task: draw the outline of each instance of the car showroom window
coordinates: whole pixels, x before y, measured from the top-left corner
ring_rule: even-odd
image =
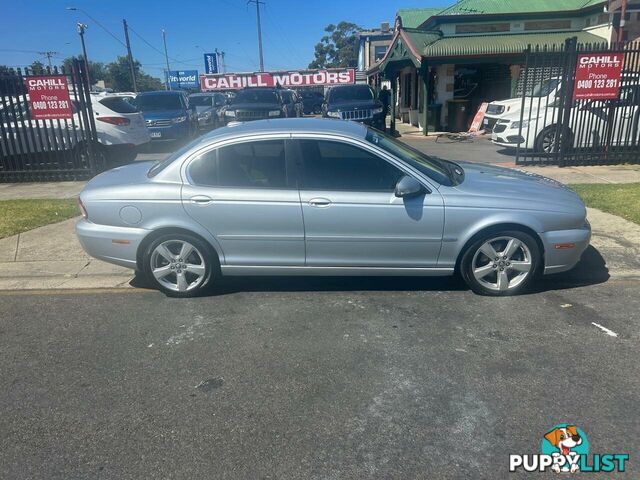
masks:
[[[285,157],[285,140],[266,140],[264,141],[245,142],[218,148],[218,185],[226,187],[267,188],[287,188]]]
[[[383,159],[361,148],[342,142],[319,140],[301,140],[300,145],[302,153],[302,188],[316,190],[388,191],[393,191],[398,181],[404,174],[400,170]]]

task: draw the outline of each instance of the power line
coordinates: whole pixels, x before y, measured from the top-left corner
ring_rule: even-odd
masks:
[[[97,20],[93,17],[87,12],[83,9],[76,7],[68,7],[65,9],[73,11],[79,11],[83,13],[99,26],[101,28],[115,40],[124,47],[126,48],[126,47],[125,43],[121,41],[118,37],[109,30]]]
[[[128,25],[128,29],[149,47],[164,57],[166,53],[164,52],[149,42],[132,28],[131,25]],[[167,57],[173,62],[188,65],[190,64],[184,62],[193,60],[197,60],[200,58],[190,59],[184,61],[171,57]]]

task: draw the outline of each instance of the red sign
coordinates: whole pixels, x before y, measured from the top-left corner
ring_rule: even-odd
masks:
[[[619,93],[624,54],[620,53],[609,53],[604,52],[600,53],[580,54],[577,59],[575,81],[574,86],[573,99],[615,99],[619,98]]]
[[[470,133],[478,132],[480,129],[488,104],[487,102],[482,102],[477,112],[474,117],[469,130]]]
[[[54,76],[41,76],[27,77],[25,81],[28,90],[31,113],[31,118],[38,120],[41,119],[68,119],[72,118],[72,108],[68,89],[66,76],[62,75]]]
[[[275,87],[279,85],[285,88],[311,86],[317,86],[351,84],[355,83],[355,69],[333,69],[329,70],[315,70],[275,72],[237,73],[214,75],[200,75],[200,86],[202,91],[239,89],[249,87]]]

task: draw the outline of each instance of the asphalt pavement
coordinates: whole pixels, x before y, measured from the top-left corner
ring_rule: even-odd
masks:
[[[280,278],[234,279],[208,297],[182,300],[144,289],[98,291],[2,293],[0,297],[0,478],[15,479],[200,479],[330,479],[417,478],[421,479],[512,478],[507,470],[509,453],[538,453],[544,433],[560,422],[574,423],[588,434],[592,453],[631,453],[628,478],[640,478],[638,462],[640,383],[638,363],[640,310],[637,279],[612,279],[593,248],[589,267],[542,281],[537,292],[513,298],[477,297],[454,279],[386,278]]]

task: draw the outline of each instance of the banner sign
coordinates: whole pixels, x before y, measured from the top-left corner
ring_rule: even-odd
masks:
[[[468,131],[470,133],[475,133],[480,131],[481,125],[488,106],[488,102],[482,102],[477,112],[474,117],[470,127]]]
[[[198,88],[198,70],[186,70],[184,71],[168,71],[168,81],[172,89],[189,88]]]
[[[66,76],[62,75],[57,75],[53,76],[41,76],[27,77],[25,81],[29,97],[29,103],[31,111],[31,118],[36,120],[47,119],[71,119],[73,115]]]
[[[249,87],[276,87],[280,86],[284,88],[312,86],[326,86],[351,84],[355,83],[355,69],[347,69],[315,70],[270,72],[236,73],[217,75],[200,75],[200,87],[202,91],[239,89]]]
[[[620,53],[610,53],[602,52],[600,53],[580,54],[577,59],[575,81],[574,86],[573,99],[597,99],[602,100],[619,98],[619,93],[621,82],[621,76],[624,54]]]
[[[215,53],[204,53],[205,74],[218,74],[218,69],[217,54]]]

